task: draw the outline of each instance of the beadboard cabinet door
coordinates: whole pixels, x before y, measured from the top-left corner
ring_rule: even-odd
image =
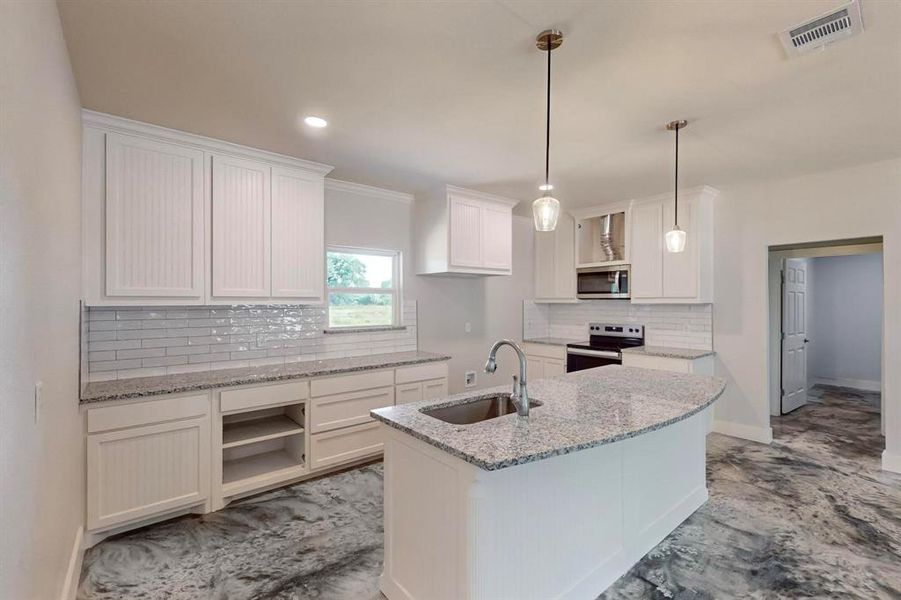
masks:
[[[268,298],[270,294],[271,214],[271,167],[265,163],[217,155],[212,158],[212,296],[219,298]]]
[[[535,301],[540,303],[547,302],[576,302],[576,294],[575,219],[567,213],[561,211],[555,231],[549,232],[535,232]]]
[[[208,417],[202,417],[178,421],[141,426],[87,435],[87,526],[89,530],[97,530],[176,509],[205,502],[210,493],[210,430]]]
[[[450,210],[450,262],[452,266],[460,267],[479,268],[483,267],[483,212],[481,203],[465,197],[451,194],[449,198]]]
[[[310,302],[322,302],[324,290],[324,186],[322,178],[297,170],[272,167],[271,243],[272,297],[282,299],[295,299]]]
[[[631,221],[631,295],[632,299],[653,298],[663,297],[663,202],[653,202],[633,206]]]
[[[481,221],[481,229],[482,267],[488,269],[510,270],[512,266],[512,211],[508,206],[484,204],[482,208]]]
[[[199,298],[203,297],[204,233],[203,153],[197,149],[116,133],[108,133],[106,137],[105,242],[105,292],[108,297],[146,297]]]

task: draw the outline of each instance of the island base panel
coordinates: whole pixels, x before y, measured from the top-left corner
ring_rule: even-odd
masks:
[[[385,560],[379,588],[390,600],[439,599],[550,598],[594,599],[706,501],[705,450],[707,410],[682,421],[623,441],[488,472],[396,429],[382,425],[385,436]]]

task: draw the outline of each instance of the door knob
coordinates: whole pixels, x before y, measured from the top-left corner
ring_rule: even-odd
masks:
[[[803,339],[805,340],[803,340],[806,345],[807,342],[808,344],[810,340],[806,338]]]

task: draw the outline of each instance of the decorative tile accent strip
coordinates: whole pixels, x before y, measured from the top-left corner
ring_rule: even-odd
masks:
[[[417,309],[415,301],[406,301],[403,307],[402,321],[404,329],[348,333],[340,335],[326,335],[327,309],[319,306],[284,306],[262,305],[182,307],[89,307],[86,311],[87,326],[86,345],[89,382],[263,365],[275,365],[301,361],[364,356],[374,354],[417,350]]]
[[[712,349],[712,304],[684,305],[673,304],[645,305],[633,304],[626,300],[586,300],[573,304],[539,304],[526,300],[523,309],[523,338],[557,337],[578,340],[587,339],[587,326],[589,322],[632,323],[645,325],[645,345],[708,350]]]

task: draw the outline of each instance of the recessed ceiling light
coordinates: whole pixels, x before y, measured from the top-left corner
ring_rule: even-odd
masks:
[[[554,185],[547,183],[545,184],[540,185],[538,189],[541,191],[548,191],[553,190]]]
[[[327,126],[328,122],[324,119],[319,117],[313,116],[308,116],[304,118],[305,124],[311,127],[318,128],[323,128]]]

